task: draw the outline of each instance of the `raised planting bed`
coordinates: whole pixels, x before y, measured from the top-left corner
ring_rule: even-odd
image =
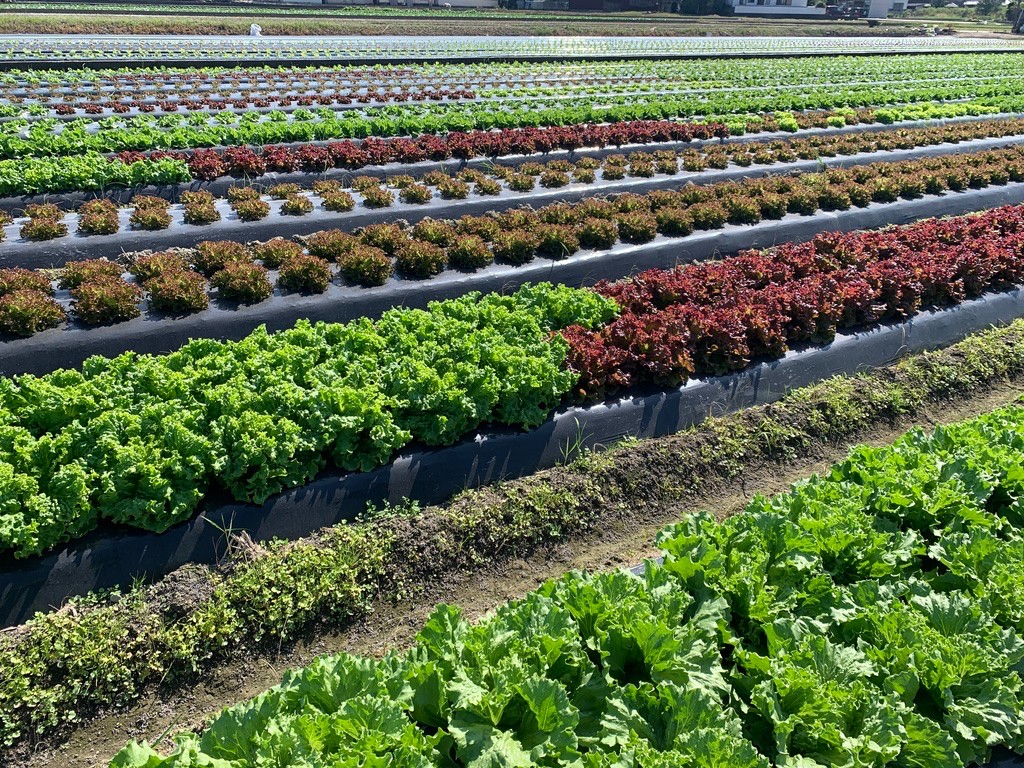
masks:
[[[930,84],[868,84],[850,87],[839,100],[830,85],[807,86],[805,90],[756,88],[718,93],[605,95],[590,103],[558,95],[491,103],[431,102],[311,112],[266,114],[251,113],[246,119],[227,114],[212,117],[204,112],[173,116],[113,116],[101,121],[79,120],[67,123],[52,119],[31,120],[27,131],[22,120],[0,124],[0,158],[54,157],[100,152],[172,150],[206,147],[277,144],[363,137],[393,137],[466,130],[619,122],[624,120],[678,118],[692,119],[727,114],[744,125],[743,115],[800,110],[893,106],[897,108],[909,102],[956,102],[970,104],[975,100],[989,105],[988,112],[1004,103],[1009,111],[1020,111],[1021,97],[1014,78],[994,77],[982,82],[937,80]]]
[[[191,337],[239,338],[262,323],[273,329],[289,327],[297,318],[336,320],[375,315],[395,305],[424,306],[432,299],[452,298],[470,290],[501,291],[538,278],[583,286],[603,278],[618,278],[638,268],[667,266],[712,255],[806,239],[828,229],[848,230],[906,223],[923,217],[956,214],[1024,200],[1024,183],[1001,184],[1009,175],[1024,179],[1016,148],[975,157],[944,157],[829,171],[823,179],[819,174],[653,192],[646,196],[623,194],[610,202],[590,199],[574,205],[556,204],[535,212],[525,209],[483,217],[464,217],[453,226],[435,221],[404,230],[394,224],[369,226],[357,237],[338,231],[326,231],[307,240],[308,255],[296,244],[279,241],[269,253],[234,242],[212,241],[196,251],[137,259],[125,278],[115,262],[71,262],[53,285],[49,274],[8,269],[0,272],[0,322],[9,340],[0,342],[0,373],[45,372],[61,366],[75,366],[91,354],[116,354],[128,350],[166,353]],[[229,278],[228,261],[252,271],[245,296],[220,283]],[[983,187],[991,182],[995,186],[939,196],[921,195],[928,189]],[[150,282],[167,270],[181,273],[175,286]],[[55,226],[52,207],[35,211],[40,226]],[[328,259],[337,259],[346,285],[337,285]],[[38,292],[29,297],[10,297],[26,287]],[[296,251],[308,262],[297,267],[290,262]],[[211,309],[205,277],[216,290]],[[83,303],[77,294],[87,290],[95,294]],[[54,285],[66,289],[50,299]],[[818,209],[842,207],[850,210],[823,212]],[[872,205],[871,198],[895,201]],[[286,274],[300,272],[298,284]],[[103,312],[93,311],[107,297]]]
[[[508,159],[500,164],[517,170],[513,179],[508,171],[477,171],[473,178],[488,178],[486,192],[467,175],[483,165],[470,161],[458,172],[467,179],[461,198],[451,199],[445,186],[457,172],[458,161],[382,165],[354,173],[339,168],[318,175],[320,185],[327,179],[350,184],[354,175],[390,179],[391,203],[382,207],[351,187],[352,210],[336,210],[316,191],[297,190],[312,202],[309,212],[298,215],[281,198],[263,194],[264,212],[260,219],[243,218],[227,198],[211,200],[212,212],[198,221],[189,218],[189,206],[180,204],[169,207],[160,229],[144,229],[134,222],[132,208],[119,209],[110,229],[98,233],[83,226],[83,210],[60,218],[67,234],[42,235],[23,229],[28,217],[19,217],[4,227],[0,251],[0,265],[39,268],[56,267],[77,259],[110,258],[120,253],[193,246],[205,240],[267,240],[277,236],[293,237],[335,227],[347,230],[398,219],[414,222],[427,217],[439,219],[504,210],[524,204],[537,206],[555,202],[573,202],[593,196],[677,188],[686,182],[706,185],[779,174],[804,173],[882,162],[897,162],[947,155],[968,154],[1024,144],[1024,119],[946,128],[925,128],[902,135],[899,143],[921,145],[881,150],[876,145],[896,142],[841,139],[795,140],[755,149],[753,145],[704,151],[687,150],[684,144],[664,144],[641,151],[625,146],[622,152],[600,151],[604,158],[601,166],[592,152],[566,153],[567,158],[547,157]],[[307,173],[266,174],[246,182],[265,191],[310,180]],[[405,203],[396,180],[411,177],[431,187],[430,199],[421,204]],[[239,186],[224,178],[203,186],[208,193],[232,194]],[[577,161],[594,156],[594,162]],[[525,181],[529,189],[516,185]]]
[[[603,280],[614,280],[643,269],[665,268],[756,248],[804,242],[823,232],[845,232],[906,224],[922,218],[963,214],[997,206],[1024,202],[1024,184],[1017,184],[884,204],[837,212],[820,212],[812,216],[793,214],[754,225],[727,224],[719,229],[695,233],[683,238],[659,235],[646,244],[620,243],[607,250],[585,250],[561,259],[537,258],[522,266],[498,262],[469,273],[453,269],[422,281],[391,276],[384,285],[368,288],[331,281],[323,293],[305,294],[277,288],[267,299],[251,306],[214,298],[206,309],[186,315],[155,310],[143,299],[137,317],[102,326],[86,325],[74,317],[73,301],[68,290],[57,291],[58,301],[74,319],[58,327],[41,331],[29,337],[0,339],[0,375],[44,374],[59,368],[76,368],[92,355],[114,356],[129,351],[148,354],[169,353],[195,337],[238,341],[260,325],[272,331],[288,329],[298,320],[338,322],[377,317],[393,307],[425,308],[430,302],[455,298],[472,291],[504,293],[531,282],[550,281],[581,288]],[[280,269],[268,270],[268,280],[277,284]]]
[[[81,550],[5,565],[4,605],[12,616],[31,612],[29,600],[60,601],[57,592],[97,587],[104,567],[129,573],[173,567],[185,551],[201,560],[215,557],[224,524],[249,528],[260,538],[311,530],[361,512],[366,502],[444,492],[553,463],[559,445],[679,429],[707,415],[709,403],[740,407],[777,398],[790,388],[839,373],[886,364],[908,350],[932,348],[1024,314],[1018,290],[970,300],[990,287],[1007,288],[1024,279],[1019,240],[1024,236],[1024,209],[1007,208],[972,217],[927,222],[884,232],[821,236],[811,243],[666,272],[652,271],[630,281],[597,287],[622,307],[616,320],[593,293],[537,286],[503,299],[492,296],[434,305],[428,315],[392,310],[379,325],[301,327],[274,338],[262,333],[227,347],[200,341],[167,358],[93,359],[82,377],[73,374],[21,379],[6,388],[8,418],[26,445],[11,481],[26,504],[39,505],[60,486],[78,487],[81,508],[46,520],[12,509],[10,548],[28,555],[93,529],[101,519],[160,531],[187,517],[206,494],[206,516],[154,538],[132,533],[129,547],[101,533]],[[69,437],[67,459],[33,465],[50,438],[75,427],[75,415],[52,414],[36,393],[81,405],[99,432]],[[574,391],[597,398],[653,382],[663,391],[605,408],[561,411],[550,420],[545,407]],[[477,438],[435,454],[420,448],[449,445],[486,422],[542,427],[534,433]],[[93,504],[87,471],[113,472],[122,481]],[[339,475],[327,471],[327,451],[335,467],[370,470],[407,445],[409,451],[377,472]],[[347,375],[329,389],[308,389],[348,356]],[[489,361],[458,362],[480,342],[490,343]],[[262,503],[217,505],[218,488],[228,486],[238,498]],[[274,492],[308,482],[322,470],[319,480],[264,503]],[[283,361],[304,357],[302,380]],[[107,395],[84,403],[84,393],[118,392],[116,405]],[[564,329],[560,335],[545,343],[544,327]],[[382,347],[378,353],[357,352],[352,344]],[[58,588],[44,588],[51,571],[57,573]],[[103,435],[116,435],[120,443],[93,443]],[[960,306],[921,313],[923,305]],[[415,334],[434,341],[408,347]],[[85,467],[71,459],[80,453],[90,457]],[[489,319],[474,332],[459,327]],[[696,379],[677,390],[664,385]],[[220,402],[233,402],[231,413],[222,412]],[[848,329],[825,346],[838,327]],[[416,377],[403,372],[415,361]],[[699,377],[743,371],[703,381]]]
[[[439,105],[454,103],[487,105],[496,109],[532,103],[541,108],[586,97],[606,103],[629,97],[637,102],[697,95],[752,95],[770,88],[780,93],[808,94],[821,87],[820,82],[749,83],[711,87],[688,78],[666,75],[660,79],[565,77],[553,86],[528,80],[495,87],[473,82],[429,81],[429,77],[392,86],[383,74],[378,82],[352,85],[322,82],[312,72],[307,82],[281,86],[267,81],[223,87],[185,83],[169,84],[163,88],[126,91],[116,88],[82,89],[76,102],[60,91],[27,97],[11,95],[0,114],[0,124],[25,120],[45,121],[56,132],[73,122],[76,135],[102,134],[118,121],[124,121],[122,128],[135,128],[186,112],[191,118],[188,124],[199,128],[203,123],[197,115],[205,115],[207,128],[250,126],[261,121],[258,114],[276,122],[306,122],[351,111],[370,113],[381,106],[402,104]],[[905,78],[899,83],[902,88],[947,85],[953,78],[960,87],[999,85],[1015,77],[1012,73],[976,74],[952,76],[948,73],[935,73],[927,77]],[[858,99],[876,87],[877,79],[863,80],[854,75],[852,79],[831,83],[836,88],[853,89],[848,95]],[[899,90],[889,98],[900,98],[908,92]],[[10,93],[0,85],[0,94]]]
[[[517,87],[470,90],[468,82],[447,89],[443,83],[416,82],[414,86],[395,89],[368,87],[320,87],[314,82],[300,86],[303,90],[266,86],[221,94],[204,91],[189,96],[190,86],[182,85],[180,95],[154,93],[141,100],[117,101],[125,96],[113,91],[94,94],[81,101],[39,99],[28,102],[25,115],[6,117],[0,111],[0,134],[6,138],[0,156],[51,155],[66,151],[173,148],[230,144],[256,144],[308,139],[311,132],[320,138],[359,135],[343,126],[348,119],[372,119],[386,106],[395,117],[434,114],[442,118],[450,105],[479,123],[476,107],[513,112],[533,105],[548,125],[551,110],[588,98],[605,105],[621,105],[629,101],[649,113],[652,100],[670,103],[657,116],[709,115],[708,107],[686,109],[713,96],[732,100],[721,105],[723,114],[783,110],[805,107],[823,108],[835,102],[821,100],[821,92],[828,88],[843,89],[848,105],[865,106],[937,100],[960,100],[980,96],[1015,96],[1012,71],[995,74],[939,74],[923,79],[904,78],[886,94],[875,79],[823,84],[806,82],[751,84],[712,87],[667,76],[655,83],[639,81],[590,83],[585,77],[577,81],[567,78],[553,87],[516,82]],[[175,137],[145,136],[145,128],[177,128]],[[765,102],[767,89],[780,101],[774,110]],[[21,130],[27,120],[34,130],[27,134]]]
[[[559,102],[570,102],[586,96],[597,101],[619,100],[626,96],[644,102],[652,97],[668,98],[713,92],[705,87],[684,87],[689,84],[666,78],[656,83],[643,82],[639,77],[635,83],[626,78],[620,82],[583,80],[561,83],[558,93],[547,93],[544,87],[536,89],[526,82],[521,87],[488,89],[482,92],[471,90],[468,82],[456,87],[446,87],[441,83],[400,88],[346,87],[322,86],[314,81],[302,85],[303,90],[282,90],[266,85],[221,93],[181,86],[181,93],[154,92],[149,94],[127,93],[114,90],[89,94],[80,101],[69,101],[63,96],[26,99],[14,97],[21,110],[10,104],[0,111],[0,124],[28,119],[57,121],[55,127],[72,122],[82,125],[89,134],[99,134],[105,130],[101,122],[108,118],[131,121],[134,127],[168,116],[207,115],[209,128],[231,123],[237,127],[253,119],[251,115],[264,115],[268,119],[280,120],[282,114],[293,120],[305,122],[311,119],[307,113],[313,108],[317,117],[336,117],[345,112],[363,112],[389,105],[408,104],[479,104],[498,109],[534,102],[541,108]],[[958,77],[958,83],[992,84],[1015,77],[1011,75],[986,76]],[[714,87],[713,93],[751,94],[764,89],[763,85]],[[902,85],[933,85],[950,79],[938,75],[932,78],[905,80]],[[808,84],[774,85],[777,90],[804,91]],[[853,82],[848,85],[861,87],[872,86],[872,82]],[[133,118],[146,118],[137,124]]]
[[[773,765],[911,764],[939,768],[987,764],[995,747],[1017,746],[1021,720],[1024,538],[1015,499],[1021,493],[1023,407],[1010,406],[927,435],[913,430],[890,446],[855,448],[847,460],[773,498],[755,498],[743,512],[720,522],[707,511],[683,520],[657,537],[664,561],[647,563],[641,576],[622,569],[601,573],[571,572],[471,625],[456,606],[438,606],[408,651],[392,651],[381,659],[341,653],[287,673],[279,686],[221,713],[202,733],[184,732],[166,757],[144,743],[127,746],[110,766],[147,768],[218,759],[244,765],[287,762],[299,749],[316,760],[357,761],[372,756],[397,762],[571,766],[693,765],[720,768],[769,768]]]
[[[774,361],[759,363],[739,373],[695,379],[675,390],[633,393],[594,405],[559,408],[543,425],[527,432],[489,428],[452,446],[438,449],[413,448],[399,452],[387,466],[369,472],[338,474],[326,473],[301,488],[273,496],[262,505],[236,503],[217,495],[207,500],[201,516],[157,534],[104,525],[86,538],[45,557],[22,560],[0,555],[0,626],[22,623],[38,612],[53,610],[72,597],[107,588],[125,589],[140,579],[151,582],[188,563],[215,564],[229,552],[229,535],[245,532],[257,542],[305,537],[322,528],[358,518],[366,509],[411,501],[421,504],[438,504],[461,491],[519,477],[559,464],[582,450],[600,448],[630,437],[650,438],[668,435],[702,422],[711,414],[723,414],[778,400],[791,391],[835,376],[850,375],[891,364],[905,355],[944,347],[979,331],[1024,317],[1024,291],[1014,290],[966,302],[952,309],[923,312],[907,322],[889,324],[861,333],[842,333],[827,347],[803,346]]]
[[[195,684],[197,675],[238,658],[255,664],[269,652],[272,660],[298,638],[309,641],[325,626],[335,627],[363,615],[373,600],[420,594],[420,585],[530,552],[535,545],[581,537],[592,540],[597,529],[631,523],[644,506],[692,505],[692,493],[703,495],[768,467],[773,473],[784,459],[805,460],[890,426],[893,420],[929,419],[935,406],[981,401],[1008,385],[1019,389],[1024,368],[1024,320],[1003,328],[990,329],[940,351],[906,357],[891,367],[798,390],[774,404],[746,409],[658,441],[626,441],[597,454],[575,453],[567,464],[525,478],[462,493],[444,506],[424,508],[404,505],[358,522],[320,530],[311,538],[246,546],[244,535],[235,539],[229,557],[213,568],[187,567],[146,588],[137,584],[127,593],[76,599],[58,611],[39,615],[19,630],[0,633],[0,658],[9,674],[0,703],[0,741],[7,743],[48,735],[52,744],[96,713],[126,708],[158,683],[164,696]],[[15,761],[30,745],[3,755]],[[162,729],[154,724],[145,731],[154,736]]]
[[[312,142],[261,147],[147,153],[142,156],[184,160],[195,182],[190,187],[222,194],[224,186],[243,178],[247,183],[264,184],[286,182],[305,183],[337,170],[381,176],[403,173],[416,175],[437,171],[453,174],[467,168],[489,169],[494,165],[516,165],[530,161],[575,160],[585,157],[603,159],[610,155],[662,151],[741,152],[739,145],[758,145],[748,151],[753,153],[770,142],[833,139],[837,147],[844,145],[843,138],[852,138],[866,150],[890,148],[872,145],[871,135],[906,130],[923,136],[918,145],[1015,134],[1019,113],[1001,113],[975,105],[982,113],[873,123],[870,109],[855,113],[822,113],[815,116],[815,126],[778,131],[776,119],[752,121],[741,135],[727,134],[725,123],[685,123],[673,121],[632,121],[612,124],[484,131],[455,132],[440,136],[425,135],[414,139],[403,138]],[[943,138],[936,142],[923,140],[929,134],[916,129],[943,129]],[[138,152],[117,154],[118,160],[129,165],[139,159]],[[819,127],[829,120],[861,121],[840,127]],[[49,202],[78,200],[72,193],[49,196]],[[10,211],[19,198],[2,198],[0,206]],[[935,112],[960,111],[959,105],[937,105]],[[112,194],[129,194],[133,190],[114,190]]]
[[[73,38],[57,35],[1,35],[0,40],[0,64],[6,69],[18,69],[29,64],[50,68],[115,68],[130,60],[135,67],[159,67],[171,62],[187,66],[251,66],[254,61],[284,65],[332,62],[355,64],[398,63],[432,61],[488,62],[501,61],[585,61],[628,58],[661,59],[721,57],[726,58],[787,58],[793,56],[831,57],[837,54],[888,56],[896,54],[923,55],[945,52],[1018,52],[1023,47],[1016,41],[987,39],[929,38],[702,37],[698,38],[674,37],[562,37],[558,38],[501,36],[402,37],[398,36],[331,37],[323,38],[298,36],[246,38],[209,35],[196,36],[80,35]]]
[[[565,124],[541,128],[476,131],[382,139],[306,142],[299,144],[266,146],[260,153],[250,148],[143,153],[127,152],[111,158],[97,153],[71,157],[29,157],[0,162],[0,208],[11,210],[33,202],[62,201],[67,204],[94,197],[97,190],[105,194],[128,194],[137,191],[177,198],[183,183],[195,180],[214,181],[226,174],[250,177],[270,171],[276,174],[305,170],[300,182],[329,168],[355,169],[390,162],[408,163],[454,157],[485,162],[487,158],[549,150],[595,148],[681,140],[702,147],[700,136],[725,134],[721,124],[636,119],[635,109],[615,114],[613,124]],[[901,105],[883,110],[847,110],[753,116],[737,115],[727,124],[729,133],[753,133],[765,138],[790,138],[794,133],[813,137],[884,130],[895,124],[908,127],[1012,116],[1024,109],[1018,98],[988,98],[983,101]],[[554,122],[594,120],[594,114],[562,112]],[[39,199],[39,195],[62,193],[59,198]],[[423,126],[408,126],[419,135]],[[235,152],[246,157],[236,162]],[[205,186],[200,183],[189,185],[194,189]],[[830,121],[843,127],[829,128]]]
[[[0,93],[11,103],[0,110],[3,116],[13,115],[8,106],[51,101],[62,103],[84,99],[99,107],[98,95],[115,102],[124,94],[147,101],[199,95],[203,97],[253,93],[288,96],[312,96],[337,89],[358,89],[363,93],[390,88],[407,89],[424,87],[471,88],[491,97],[534,90],[549,96],[564,87],[629,86],[640,89],[663,83],[674,88],[707,88],[711,82],[726,89],[741,87],[803,87],[826,84],[842,86],[893,81],[918,81],[939,79],[955,80],[1013,75],[1012,56],[976,52],[968,55],[943,53],[914,58],[896,56],[883,59],[838,57],[825,61],[800,58],[754,62],[704,60],[655,63],[638,59],[572,64],[507,63],[469,66],[441,61],[415,66],[395,66],[380,62],[370,67],[318,66],[287,67],[257,66],[222,68],[206,66],[199,68],[165,67],[148,71],[128,67],[106,70],[44,70],[14,71],[0,74]]]

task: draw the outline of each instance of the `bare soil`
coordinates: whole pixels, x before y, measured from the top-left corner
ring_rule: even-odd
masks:
[[[598,520],[588,535],[538,548],[528,558],[508,559],[469,573],[453,573],[409,600],[379,603],[369,615],[340,631],[322,633],[310,641],[271,656],[251,656],[223,662],[194,685],[171,693],[151,692],[123,711],[94,719],[64,738],[61,743],[41,742],[32,753],[19,753],[6,765],[28,768],[80,768],[104,766],[129,739],[161,741],[166,748],[168,733],[199,728],[223,707],[242,701],[276,684],[286,669],[306,665],[319,655],[342,652],[379,656],[391,649],[408,647],[437,602],[459,605],[468,618],[477,619],[507,601],[521,597],[545,581],[575,569],[602,570],[634,565],[658,553],[652,542],[658,530],[692,512],[708,508],[720,519],[742,511],[754,493],[773,494],[843,458],[854,443],[888,444],[913,425],[928,427],[969,418],[1009,403],[1024,394],[1024,381],[998,384],[965,399],[931,405],[914,417],[870,429],[839,445],[819,446],[811,456],[786,463],[765,462],[750,466],[739,481],[709,485],[679,504],[637,509],[633,518]]]

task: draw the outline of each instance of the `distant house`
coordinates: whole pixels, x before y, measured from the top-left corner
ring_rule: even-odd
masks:
[[[826,13],[825,8],[808,5],[808,0],[728,0],[729,4],[736,15],[754,15],[783,17],[787,16],[794,17],[824,17]]]
[[[498,0],[286,0],[290,2],[307,2],[314,5],[328,5],[347,6],[351,5],[372,6],[396,6],[400,7],[427,6],[438,8],[443,8],[446,2],[451,8],[499,8]]]
[[[681,0],[568,0],[567,5],[568,10],[577,11],[626,11],[678,13],[681,9]],[[545,3],[552,0],[540,0]]]
[[[908,9],[907,0],[871,0],[869,7],[868,14],[868,19],[881,19],[886,18],[893,13],[900,13]]]

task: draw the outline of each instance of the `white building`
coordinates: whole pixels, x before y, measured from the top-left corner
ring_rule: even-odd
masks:
[[[906,0],[871,0],[868,10],[867,18],[872,19],[880,19],[887,18],[889,14],[902,12],[907,9],[907,4]]]
[[[824,17],[826,12],[824,7],[808,6],[808,0],[728,0],[736,15],[787,16],[812,17]]]

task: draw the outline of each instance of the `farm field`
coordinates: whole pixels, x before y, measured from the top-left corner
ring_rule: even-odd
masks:
[[[604,454],[582,453],[561,467],[489,490],[465,495],[449,507],[408,510],[418,524],[408,527],[385,517],[358,528],[347,526],[295,546],[276,546],[223,572],[183,574],[171,584],[191,595],[210,595],[196,603],[180,603],[162,584],[106,608],[83,605],[77,615],[48,614],[35,620],[20,648],[5,652],[4,662],[24,671],[28,662],[42,675],[40,652],[48,653],[52,664],[64,664],[51,642],[73,631],[80,639],[69,655],[88,648],[91,661],[74,674],[88,675],[102,666],[107,684],[86,686],[106,714],[94,724],[10,753],[12,765],[104,765],[128,737],[155,739],[167,729],[199,727],[225,705],[248,698],[277,683],[283,668],[308,665],[321,654],[344,650],[376,654],[407,647],[437,601],[455,602],[477,616],[573,568],[609,569],[650,555],[655,532],[692,510],[711,508],[721,515],[738,513],[756,490],[771,493],[844,457],[849,445],[863,438],[884,445],[910,425],[946,423],[1010,403],[1024,392],[1024,325],[1018,322],[1007,329],[976,336],[945,351],[906,359],[890,371],[839,379],[794,393],[784,403],[752,408],[676,436],[622,445]],[[69,706],[86,712],[82,683],[71,677],[45,691],[23,690],[49,718]],[[362,616],[378,582],[416,584],[398,603],[385,595],[350,631],[309,630],[326,620],[330,627],[346,615]],[[197,658],[215,652],[218,663],[197,681],[181,657],[183,638]],[[353,556],[378,563],[384,575],[352,571]],[[302,607],[298,612],[279,609],[270,588],[296,590],[281,603]],[[232,647],[250,635],[238,659],[225,656],[222,644],[230,632]],[[387,552],[369,557],[366,546],[387,546]],[[697,464],[675,461],[678,455],[702,456]],[[659,480],[655,485],[634,482],[639,473]],[[158,693],[152,691],[154,680],[167,676]]]
[[[409,649],[377,660],[342,654],[286,674],[280,686],[218,716],[201,734],[181,737],[168,758],[134,742],[114,759],[117,766],[175,765],[183,760],[294,761],[301,756],[342,761],[392,754],[410,764],[580,765],[660,765],[759,766],[796,759],[828,766],[861,759],[880,766],[900,760],[935,767],[988,761],[996,732],[1013,739],[1021,646],[1010,641],[1019,628],[1021,546],[1007,506],[991,499],[1015,498],[1023,408],[1012,406],[928,434],[913,430],[890,447],[857,449],[827,473],[771,498],[758,497],[742,512],[721,523],[705,512],[667,529],[657,538],[664,557],[636,572],[570,573],[470,626],[454,606],[439,606]],[[921,566],[926,557],[943,565],[943,573]],[[961,465],[975,483],[943,467]],[[935,495],[959,500],[935,508]],[[908,687],[892,685],[893,678],[912,680]]]
[[[536,20],[541,21],[585,21],[605,23],[685,23],[679,14],[615,12],[602,13],[511,10],[480,8],[449,8],[359,5],[337,6],[291,5],[211,4],[149,4],[106,2],[12,2],[4,5],[4,11],[61,12],[65,11],[88,12],[154,13],[194,17],[207,15],[276,16],[296,16],[318,18],[343,17],[418,18],[436,18],[448,20],[475,19],[510,21]]]
[[[39,34],[114,34],[247,35],[251,22],[259,23],[265,35],[393,35],[395,22],[400,22],[403,35],[450,35],[675,36],[790,36],[895,37],[924,35],[929,22],[957,29],[957,34],[984,36],[1009,26],[946,22],[887,20],[871,28],[863,21],[738,18],[626,12],[591,13],[489,9],[442,9],[377,6],[254,6],[246,4],[141,5],[136,3],[12,2],[0,6],[0,33]]]
[[[473,36],[390,36],[321,38],[309,36],[247,37],[232,36],[136,35],[16,35],[0,35],[0,63],[29,62],[111,62],[139,59],[149,62],[197,61],[202,59],[239,61],[324,60],[394,61],[522,60],[552,58],[592,59],[733,56],[740,58],[782,54],[831,55],[844,52],[885,54],[902,52],[1016,50],[1024,46],[1020,40],[992,38],[843,37],[834,39],[818,37],[783,36],[743,37],[565,37],[488,35],[485,41]]]
[[[921,36],[929,22],[894,20],[870,29],[864,24],[851,25],[847,22],[788,20],[753,21],[748,19],[674,17],[668,20],[654,18],[637,21],[609,19],[535,19],[531,16],[509,20],[481,15],[444,17],[437,13],[390,16],[325,16],[197,13],[193,15],[96,9],[92,11],[55,11],[9,10],[0,7],[0,33],[32,35],[55,34],[217,35],[247,35],[252,23],[258,23],[268,36],[307,36],[318,33],[332,35],[393,35],[396,22],[400,22],[404,34],[430,36],[449,34],[484,36],[499,35],[619,36],[656,37],[668,35],[693,36],[709,32],[716,36],[756,36],[771,35],[794,36],[823,35],[837,37],[888,37]],[[958,36],[984,37],[1006,27],[980,27],[974,23],[937,22],[943,26],[955,28]]]
[[[513,11],[495,8],[449,8],[358,5],[336,6],[322,6],[289,4],[283,5],[257,5],[236,3],[222,4],[150,4],[107,2],[12,2],[5,5],[5,9],[16,11],[122,11],[128,13],[161,13],[189,16],[201,16],[207,14],[230,14],[245,15],[329,17],[333,16],[374,17],[428,17],[435,16],[448,19],[477,18],[514,21],[521,19],[555,20],[626,21],[655,23],[677,21],[677,15],[621,12],[599,13],[543,11]]]
[[[0,35],[0,671],[0,765],[236,767],[346,765],[798,768],[1016,766],[1024,743],[1020,571],[1021,422],[1024,412],[1024,99],[1020,40],[900,37],[233,37]]]

